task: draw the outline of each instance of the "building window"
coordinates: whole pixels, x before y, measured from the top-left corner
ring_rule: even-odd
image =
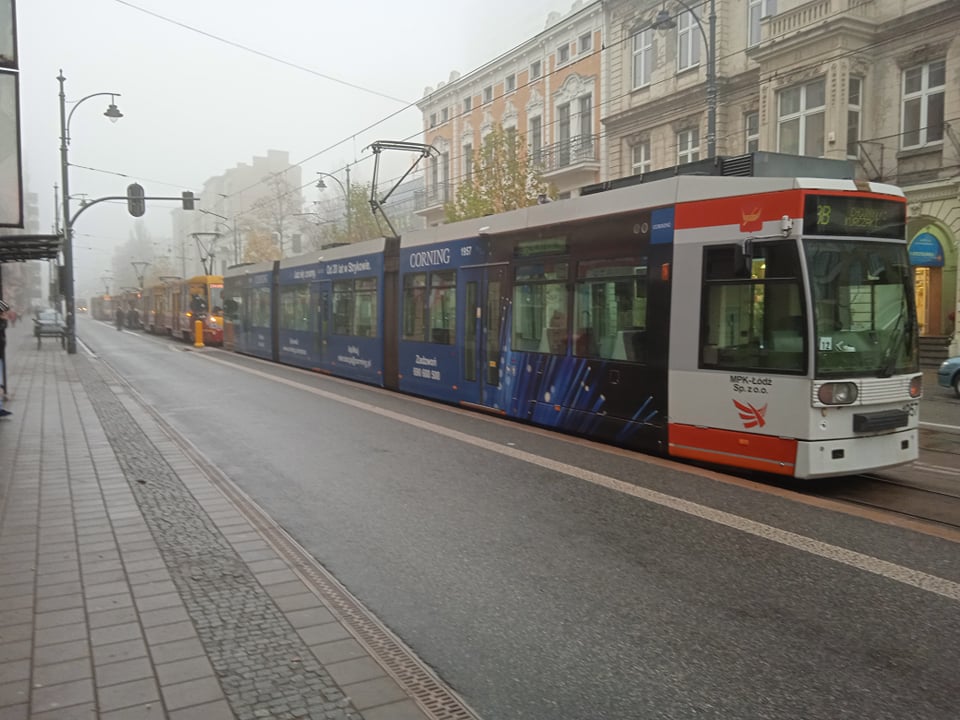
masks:
[[[509,93],[516,90],[516,74],[511,74],[505,77],[505,92]]]
[[[436,127],[437,123],[437,114],[435,113],[431,113],[429,117],[429,127],[432,128]]]
[[[579,37],[578,44],[578,53],[582,55],[591,51],[592,47],[592,33],[588,33]]]
[[[678,164],[685,164],[699,160],[699,128],[691,128],[679,132],[677,135],[678,155]]]
[[[759,151],[759,135],[760,131],[759,124],[759,112],[749,112],[744,117],[745,139],[745,152],[751,153]]]
[[[570,58],[570,48],[569,44],[565,44],[558,47],[557,52],[557,59],[558,65],[560,65],[568,62]]]
[[[472,143],[467,143],[463,145],[464,168],[464,179],[468,182],[472,179],[473,165],[474,160],[473,155],[473,147]]]
[[[634,34],[633,39],[632,55],[633,63],[633,88],[636,89],[650,85],[653,60],[653,30],[649,28]]]
[[[472,95],[471,97],[467,97],[463,99],[463,109],[466,114],[472,110]]]
[[[511,125],[511,126],[504,127],[506,150],[509,158],[514,159],[516,158],[518,146],[518,134],[516,126]]]
[[[643,140],[632,146],[632,174],[641,174],[650,172],[652,168],[651,154],[650,149],[650,140]]]
[[[847,154],[849,158],[855,159],[859,157],[859,141],[861,137],[862,95],[862,78],[850,77],[848,85],[847,143]]]
[[[592,98],[589,94],[581,97],[579,101],[580,109],[580,133],[581,137],[589,137],[592,133]]]
[[[448,108],[443,108],[441,111],[441,123],[445,123],[448,121],[449,117],[449,113]]]
[[[542,152],[542,120],[540,116],[534,116],[529,119],[529,131],[531,160],[534,165],[539,165],[542,160],[541,156]]]
[[[488,103],[492,101],[493,97],[493,86],[488,86],[483,89],[483,102]]]
[[[698,21],[694,13],[686,12],[679,15],[677,19],[678,45],[678,70],[685,70],[699,64],[700,55],[699,28]]]
[[[748,0],[748,46],[753,46],[759,43],[761,39],[761,20],[777,13],[777,0]]]
[[[565,103],[557,107],[557,130],[559,145],[559,150],[557,160],[559,166],[564,167],[570,165],[571,153],[571,108],[569,103]]]
[[[944,118],[945,60],[940,60],[905,70],[903,74],[903,98],[902,119],[903,135],[902,145],[903,149],[922,147],[934,143],[939,143],[943,141]]]
[[[537,60],[530,64],[530,79],[533,80],[537,79],[541,76],[542,72],[542,65],[540,60]]]
[[[786,153],[819,157],[824,154],[825,90],[825,79],[821,79],[784,90],[779,93],[778,151]]]

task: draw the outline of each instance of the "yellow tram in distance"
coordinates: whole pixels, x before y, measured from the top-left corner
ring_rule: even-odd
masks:
[[[201,322],[203,344],[223,345],[223,327],[222,304],[223,278],[218,275],[201,275],[185,279],[174,277],[161,278],[159,282],[143,289],[144,328],[154,334],[168,335],[196,344],[196,322]]]

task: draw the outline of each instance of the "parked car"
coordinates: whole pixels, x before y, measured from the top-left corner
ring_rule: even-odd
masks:
[[[57,311],[53,309],[47,309],[38,311],[34,319],[34,334],[37,339],[38,350],[41,344],[42,338],[47,337],[60,338],[62,346],[65,344],[66,334],[66,326],[62,315]]]
[[[952,387],[957,397],[960,397],[960,356],[949,358],[942,363],[938,371],[938,385],[949,388]]]

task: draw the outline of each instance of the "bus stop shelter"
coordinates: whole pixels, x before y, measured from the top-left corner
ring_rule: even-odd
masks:
[[[49,260],[57,258],[61,247],[61,236],[48,234],[11,234],[0,236],[0,301],[3,296],[3,270],[4,264],[14,262],[23,262],[31,260]],[[5,337],[0,337],[0,360],[3,364],[3,374],[1,380],[4,394],[8,393],[7,383],[5,347]],[[5,332],[4,324],[0,324],[0,334]]]

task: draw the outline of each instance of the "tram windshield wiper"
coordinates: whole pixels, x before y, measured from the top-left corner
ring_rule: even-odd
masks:
[[[884,349],[882,359],[879,377],[884,378],[890,377],[894,374],[900,353],[900,349],[908,329],[912,334],[911,323],[904,323],[903,320],[906,313],[906,307],[901,307],[901,312],[898,316]]]

